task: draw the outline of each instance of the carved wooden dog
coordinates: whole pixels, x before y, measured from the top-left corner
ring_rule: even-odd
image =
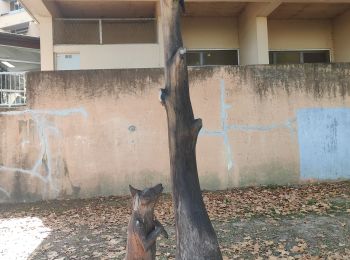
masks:
[[[159,184],[151,188],[146,189],[142,191],[136,189],[129,185],[132,196],[132,213],[128,228],[127,251],[125,260],[154,260],[156,255],[156,239],[161,234],[168,239],[168,235],[161,223],[154,218],[154,208],[163,190],[162,184]]]

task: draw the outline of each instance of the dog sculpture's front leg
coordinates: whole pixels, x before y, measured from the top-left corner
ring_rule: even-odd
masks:
[[[164,228],[156,225],[154,230],[152,231],[147,235],[145,231],[144,225],[141,221],[137,220],[135,229],[137,237],[145,252],[146,252],[153,246],[156,241],[157,237],[163,232]]]
[[[156,227],[162,228],[161,229],[161,234],[162,234],[164,238],[168,239],[169,235],[168,237],[168,234],[165,229],[163,225],[156,219],[155,219],[154,223]]]

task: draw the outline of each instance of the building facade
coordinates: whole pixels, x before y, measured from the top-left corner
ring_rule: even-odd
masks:
[[[0,71],[5,72],[22,72],[27,71],[40,70],[40,59],[39,24],[28,14],[19,1],[13,0],[0,0]]]
[[[37,23],[26,11],[18,0],[0,0],[0,31],[3,32],[19,34],[29,36],[35,37],[39,37],[39,27]]]
[[[348,32],[350,27],[350,1],[336,0],[315,1],[309,0],[292,1],[288,0],[224,1],[207,1],[187,0],[186,5],[186,13],[182,15],[181,22],[184,44],[188,51],[188,63],[193,66],[216,65],[235,65],[296,63],[323,62],[350,62],[350,36]],[[22,3],[40,25],[42,46],[41,51],[42,70],[88,69],[139,68],[163,67],[163,46],[160,5],[158,1],[100,1],[83,0],[77,1],[49,0],[21,0]]]

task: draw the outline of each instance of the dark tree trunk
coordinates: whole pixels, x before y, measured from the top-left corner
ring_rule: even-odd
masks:
[[[202,125],[201,119],[194,119],[189,92],[188,75],[180,28],[180,11],[179,0],[161,0],[161,11],[163,26],[165,61],[165,79],[166,85],[163,94],[164,103],[167,114],[172,186],[175,217],[177,247],[176,260],[211,260],[222,259],[216,235],[206,211],[201,192],[198,176],[195,151],[198,135]]]

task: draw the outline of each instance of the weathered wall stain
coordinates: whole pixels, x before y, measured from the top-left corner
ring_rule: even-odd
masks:
[[[52,164],[52,157],[49,140],[49,135],[62,138],[60,131],[57,127],[49,121],[48,117],[52,116],[61,117],[68,117],[73,114],[80,114],[86,118],[88,116],[86,111],[82,108],[72,108],[74,109],[54,110],[28,110],[18,111],[0,112],[0,116],[5,117],[17,116],[30,115],[31,119],[35,125],[39,139],[40,151],[37,160],[31,168],[27,169],[23,168],[9,167],[5,165],[0,165],[0,173],[9,173],[15,175],[15,182],[13,192],[13,196],[18,198],[22,192],[21,190],[20,175],[28,175],[36,178],[42,182],[47,186],[47,190],[42,194],[44,198],[56,198],[60,191],[56,184],[55,180],[53,180],[53,175],[54,167]],[[11,199],[11,193],[0,187],[0,191],[7,196],[10,201]],[[23,127],[23,121],[20,121],[20,128]],[[22,143],[29,142],[28,140],[23,140]]]
[[[158,84],[163,80],[163,74],[161,69],[121,69],[119,70],[100,70],[78,71],[65,71],[43,72],[30,72],[27,78],[28,85],[27,90],[28,94],[27,99],[29,104],[40,103],[37,99],[46,90],[46,86],[51,85],[52,90],[56,91],[65,95],[69,92],[71,86],[76,87],[76,93],[80,94],[73,97],[78,100],[80,100],[87,98],[93,98],[102,97],[107,94],[116,98],[117,99],[121,96],[126,94],[137,95],[142,95],[146,90],[149,85]]]
[[[239,73],[239,84],[241,85],[249,81],[251,82],[254,90],[261,98],[265,98],[270,94],[275,94],[279,90],[283,89],[288,95],[293,92],[298,91],[304,91],[317,99],[325,97],[337,97],[338,95],[344,98],[350,95],[350,63],[333,63],[331,64],[303,64],[281,65],[266,65],[238,66],[234,67],[230,66],[225,67],[225,72],[226,72],[236,77]]]

